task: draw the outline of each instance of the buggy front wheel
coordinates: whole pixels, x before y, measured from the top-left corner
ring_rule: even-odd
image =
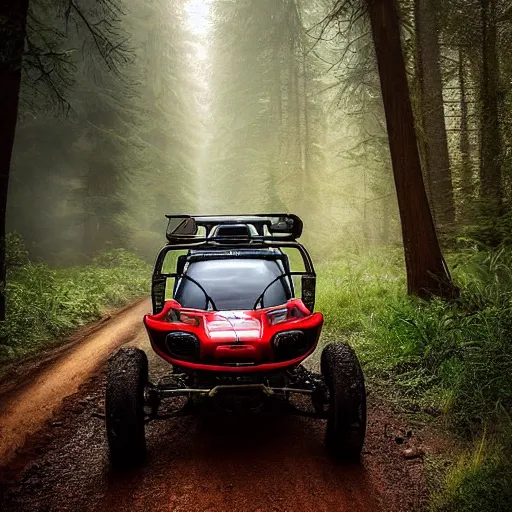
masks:
[[[137,348],[129,347],[118,350],[109,360],[105,403],[105,418],[111,465],[116,469],[120,469],[139,464],[144,460],[146,452],[144,413],[144,390],[148,381],[148,361],[145,352]]]
[[[356,355],[351,347],[341,342],[327,344],[321,355],[321,371],[330,394],[329,413],[326,431],[326,446],[330,455],[338,459],[349,461],[358,461],[363,447],[366,430],[366,393],[363,373]]]

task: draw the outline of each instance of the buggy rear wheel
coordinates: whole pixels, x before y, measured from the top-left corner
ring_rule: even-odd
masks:
[[[137,348],[129,347],[118,350],[109,360],[105,404],[105,416],[107,435],[110,453],[110,460],[113,467],[120,469],[139,464],[144,460],[146,452],[144,412],[144,390],[148,380],[148,361],[145,352]]]
[[[326,446],[330,455],[336,458],[349,461],[359,461],[364,442],[366,430],[366,393],[363,373],[356,355],[351,347],[341,342],[327,344],[321,355],[321,370],[330,394],[330,404],[326,432]]]

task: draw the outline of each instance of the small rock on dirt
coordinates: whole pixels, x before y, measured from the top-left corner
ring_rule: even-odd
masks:
[[[416,447],[412,447],[412,448],[405,449],[403,453],[406,460],[414,459],[420,457],[424,455],[424,451],[421,449]]]

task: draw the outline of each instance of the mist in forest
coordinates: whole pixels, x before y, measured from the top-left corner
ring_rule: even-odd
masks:
[[[100,9],[89,14],[102,36],[116,47],[108,62],[96,54],[96,39],[81,28],[71,29],[57,12],[43,11],[39,2],[31,3],[32,15],[41,21],[28,26],[28,49],[48,47],[54,55],[42,64],[53,71],[45,77],[27,67],[23,80],[8,203],[8,230],[22,234],[31,257],[59,265],[80,263],[106,248],[126,247],[151,260],[164,239],[165,213],[244,213],[285,211],[299,214],[305,220],[305,239],[320,256],[342,249],[360,249],[399,242],[399,228],[377,71],[367,27],[360,23],[344,33],[326,20],[332,1],[221,0],[118,2],[123,14],[109,18],[110,13]],[[339,51],[352,40],[350,51]]]

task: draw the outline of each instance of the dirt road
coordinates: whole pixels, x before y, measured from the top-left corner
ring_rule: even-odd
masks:
[[[124,342],[149,349],[140,319],[149,304],[143,303],[119,316],[98,332],[86,338],[73,350],[34,376],[30,384],[9,395],[0,408],[1,463],[10,463],[2,468],[0,506],[1,511],[124,511],[243,512],[404,511],[421,510],[425,496],[422,458],[406,460],[403,455],[404,445],[398,445],[394,438],[408,426],[370,394],[369,429],[362,464],[354,466],[339,465],[328,458],[323,445],[324,421],[264,413],[242,417],[204,411],[192,416],[151,423],[146,428],[149,454],[148,464],[125,475],[113,474],[108,463],[102,414],[105,377],[103,362],[111,351]],[[152,378],[164,373],[167,366],[149,351]],[[16,452],[26,435],[39,430]],[[409,444],[421,444],[421,438],[415,433]]]

